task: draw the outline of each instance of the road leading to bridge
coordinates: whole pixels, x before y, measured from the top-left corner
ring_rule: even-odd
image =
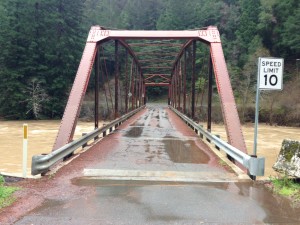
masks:
[[[194,132],[169,110],[158,105],[152,105],[123,124],[114,132],[60,170],[53,179],[44,179],[45,184],[35,189],[33,197],[38,194],[43,197],[42,204],[34,208],[14,224],[161,224],[260,224],[264,223],[299,224],[300,221],[297,208],[293,208],[285,198],[275,197],[261,184],[251,182],[240,182],[235,175],[220,166],[217,158],[204,143],[199,140]]]

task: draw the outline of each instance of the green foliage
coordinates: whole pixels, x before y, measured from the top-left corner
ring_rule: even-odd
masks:
[[[206,83],[206,79],[202,77],[200,77],[196,80],[195,87],[196,89],[200,91],[203,91],[205,87]]]
[[[0,44],[2,51],[0,63],[1,63],[0,77],[1,81],[0,86],[0,114],[9,119],[34,118],[39,118],[32,108],[32,103],[40,102],[40,106],[39,114],[53,118],[62,114],[66,97],[76,71],[82,51],[83,36],[82,28],[83,10],[84,6],[82,1],[70,1],[50,0],[28,1],[6,0],[0,2],[0,11],[4,12],[3,21],[3,27],[1,22]],[[45,94],[32,95],[28,89],[32,89],[32,81],[35,80],[39,88]],[[48,96],[50,100],[44,102],[42,96]]]
[[[6,182],[5,181],[4,177],[0,175],[0,186],[4,186],[2,185]]]
[[[279,194],[285,196],[291,196],[298,195],[296,196],[300,197],[300,184],[291,179],[287,176],[286,175],[280,178],[271,178],[271,181],[274,187],[274,191]]]
[[[15,191],[19,189],[20,188],[14,187],[4,186],[5,181],[3,177],[3,176],[0,175],[0,209],[4,207],[8,206],[14,202],[15,198],[12,197],[12,195]]]

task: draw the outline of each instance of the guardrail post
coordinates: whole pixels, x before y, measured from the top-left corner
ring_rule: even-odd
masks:
[[[228,154],[226,154],[227,158],[232,162],[235,163],[235,159],[231,156]]]
[[[87,143],[84,143],[82,146],[82,148],[85,148],[87,145]],[[88,133],[82,133],[82,136],[84,136]]]
[[[256,176],[255,175],[251,175],[249,170],[248,169],[248,174],[251,179],[255,181],[256,180]],[[253,158],[257,158],[257,155],[249,155]]]
[[[203,135],[200,131],[200,138],[203,139]],[[203,125],[198,125],[202,128],[203,128]]]
[[[215,144],[215,148],[220,151],[220,148],[216,145]],[[215,136],[219,138],[220,138],[220,135],[216,134]]]

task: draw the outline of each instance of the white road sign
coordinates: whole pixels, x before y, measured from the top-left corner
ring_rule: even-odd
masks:
[[[282,90],[283,78],[283,70],[284,62],[282,58],[264,58],[260,57],[259,60],[259,89],[262,90]]]

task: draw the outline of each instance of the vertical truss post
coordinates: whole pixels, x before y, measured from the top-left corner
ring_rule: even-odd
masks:
[[[98,128],[99,116],[99,83],[99,53],[98,46],[95,48],[97,48],[96,53],[94,66],[95,76],[95,88],[94,92],[95,96],[94,113],[94,120],[95,129]]]
[[[135,108],[134,106],[135,110],[137,108],[138,96],[138,78],[139,80],[138,73],[138,64],[136,64],[135,77],[136,75],[135,84]]]
[[[196,71],[196,67],[195,63],[196,59],[196,40],[194,40],[192,46],[193,46],[192,55],[192,91],[191,108],[191,116],[194,120],[195,114],[195,85],[196,79],[195,80],[196,73],[195,75]]]
[[[172,81],[172,106],[175,107],[175,89],[174,91],[175,87],[175,76],[174,74]]]
[[[140,100],[141,98],[140,103],[141,106],[144,105],[144,89],[143,80],[142,71],[141,73],[141,87],[140,91],[141,95],[140,93]]]
[[[186,114],[186,75],[187,71],[186,56],[186,48],[184,51],[184,68],[183,83],[183,113]]]
[[[168,105],[170,105],[171,96],[170,92],[171,94],[170,90],[171,92],[171,83],[168,87]]]
[[[177,64],[175,67],[174,82],[174,103],[176,110],[177,108],[177,93],[178,95],[177,90]]]
[[[136,78],[135,81],[135,96],[136,94],[135,99],[135,108],[134,106],[135,110],[137,108],[138,96],[138,66],[136,63],[136,69],[135,74]]]
[[[137,65],[136,74],[136,97],[135,108],[138,108],[139,96],[139,81],[140,83],[139,70]]]
[[[174,106],[177,110],[177,64],[175,65],[174,76]]]
[[[144,100],[144,105],[148,104],[147,103],[146,92],[146,88],[144,80],[143,82],[143,86]]]
[[[134,85],[135,81],[134,70],[134,61],[132,61],[131,72],[131,110],[135,109],[134,108]]]
[[[173,106],[173,78],[174,80],[173,76],[173,74],[171,78],[170,91],[170,105]]]
[[[129,88],[128,86],[130,85],[128,81],[128,51],[126,48],[125,57],[125,113],[129,112],[128,111],[128,96]]]
[[[179,78],[180,80],[179,73],[179,68],[178,63],[177,61],[176,76],[176,85],[177,99],[176,98],[177,102],[177,108],[178,110],[180,106],[179,101],[180,97],[178,96],[180,96],[179,85]]]
[[[140,69],[139,74],[139,102],[138,107],[140,107],[142,103],[142,73]]]
[[[208,99],[207,116],[207,129],[210,133],[211,129],[212,117],[211,118],[212,110],[212,91],[213,73],[213,68],[211,56],[209,56],[209,66],[208,83]]]
[[[119,90],[119,61],[118,48],[119,50],[118,45],[118,40],[115,40],[115,112],[114,116],[116,119],[119,115],[118,110],[119,107],[118,102],[119,98],[118,100]]]
[[[178,76],[179,80],[178,81],[178,87],[179,85],[178,90],[178,106],[180,112],[181,110],[181,97],[182,91],[181,93],[182,89],[181,91],[182,83],[182,77],[181,64],[181,60],[179,60],[178,65],[179,63]]]

